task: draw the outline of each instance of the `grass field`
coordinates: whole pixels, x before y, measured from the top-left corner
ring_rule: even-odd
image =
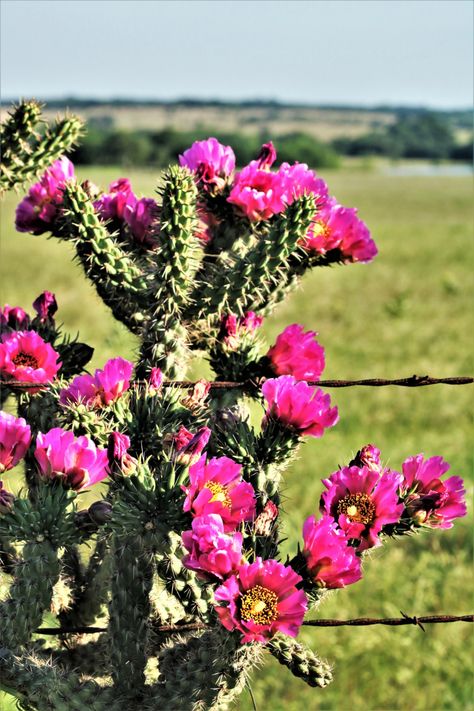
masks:
[[[473,324],[469,311],[469,280],[472,263],[471,181],[467,178],[397,178],[348,170],[326,175],[332,192],[345,204],[357,206],[372,230],[380,252],[374,263],[315,271],[305,279],[304,286],[267,321],[264,328],[270,342],[285,325],[297,321],[318,331],[326,350],[328,378],[393,377],[428,373],[434,376],[468,374],[473,369],[469,354]],[[472,606],[472,528],[471,387],[436,386],[422,389],[382,388],[353,388],[331,392],[340,410],[340,423],[321,440],[306,443],[296,464],[286,475],[287,549],[294,550],[304,518],[315,511],[322,487],[320,479],[348,460],[361,445],[371,441],[381,448],[385,459],[395,469],[410,453],[441,454],[452,464],[452,471],[469,481],[469,515],[449,531],[432,533],[388,543],[365,563],[365,577],[359,584],[330,596],[317,614],[325,617],[398,616],[400,609],[408,614],[467,613]],[[251,683],[259,711],[382,711],[474,710],[471,661],[474,637],[468,624],[428,626],[425,633],[414,627],[317,629],[302,632],[304,641],[335,665],[335,681],[325,691],[309,689],[269,657]],[[13,225],[15,197],[7,197],[2,211],[1,300],[27,308],[42,289],[55,290],[66,330],[81,332],[81,337],[96,348],[93,365],[98,366],[113,355],[133,356],[135,342],[112,318],[83,279],[79,267],[70,263],[70,247],[39,237],[16,234]],[[130,173],[136,191],[151,194],[155,183],[153,173]],[[94,167],[87,176],[102,186],[121,172]],[[249,711],[253,706],[246,690],[239,701],[238,710]],[[0,698],[0,711],[8,709],[7,701]]]

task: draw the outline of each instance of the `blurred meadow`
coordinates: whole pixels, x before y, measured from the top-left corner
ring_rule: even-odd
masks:
[[[342,203],[358,207],[380,249],[374,264],[315,270],[304,279],[303,285],[263,326],[269,345],[286,324],[297,322],[317,331],[326,351],[326,378],[401,377],[415,373],[436,376],[468,375],[473,369],[469,354],[474,326],[469,308],[472,245],[471,180],[467,177],[396,177],[347,167],[323,173],[332,191]],[[330,392],[340,411],[340,423],[321,439],[305,443],[296,462],[286,474],[285,508],[287,551],[295,550],[304,518],[316,510],[322,487],[320,479],[348,461],[361,445],[371,442],[380,447],[386,462],[395,469],[412,453],[441,454],[451,463],[452,471],[468,480],[470,514],[448,531],[428,533],[387,543],[366,561],[363,581],[329,596],[316,613],[321,617],[399,616],[401,610],[408,614],[467,614],[472,606],[472,512],[471,387],[440,386],[412,389],[390,387],[334,389]],[[251,683],[258,711],[368,710],[425,711],[474,709],[472,668],[473,636],[470,624],[428,625],[425,633],[416,627],[307,629],[301,633],[307,645],[335,665],[335,680],[326,690],[312,689],[289,675],[269,654],[262,669],[254,674]],[[95,347],[92,367],[99,367],[111,356],[133,357],[136,343],[111,316],[82,275],[68,244],[14,232],[14,210],[19,197],[10,194],[1,205],[1,301],[29,309],[34,298],[44,289],[55,291],[64,328]],[[127,171],[135,192],[153,196],[157,177],[153,171]],[[78,172],[103,187],[124,173],[121,169],[93,167]],[[239,700],[238,711],[249,711],[254,707],[247,689]],[[6,485],[19,486],[19,477],[6,475]],[[192,375],[208,371],[203,364],[195,362]],[[0,711],[13,708],[5,697],[0,697]]]

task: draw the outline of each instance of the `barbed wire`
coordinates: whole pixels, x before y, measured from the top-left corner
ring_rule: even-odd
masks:
[[[426,375],[414,375],[408,377],[393,379],[376,378],[353,380],[334,379],[320,380],[310,380],[306,381],[308,385],[332,388],[341,388],[359,386],[379,387],[384,386],[419,387],[442,384],[449,385],[463,385],[472,384],[474,380],[473,376],[462,376],[437,378]],[[250,380],[242,381],[200,381],[164,380],[161,387],[171,387],[182,389],[190,389],[203,382],[208,383],[211,389],[231,389],[254,390],[259,388],[265,379],[257,381]],[[17,381],[0,380],[0,387],[4,386],[10,389],[49,389],[53,383],[37,383]],[[142,387],[147,385],[149,381],[141,380],[134,380],[131,385]]]
[[[402,618],[356,618],[347,620],[333,619],[322,619],[303,621],[303,626],[321,627],[385,625],[390,626],[413,625],[418,626],[424,631],[423,624],[435,624],[459,622],[474,623],[474,614],[464,615],[456,615],[409,616],[401,611]],[[47,628],[38,628],[35,634],[50,635],[79,634],[97,634],[107,632],[107,628],[87,626],[61,628],[57,627]],[[152,628],[154,633],[169,634],[197,631],[210,627],[203,623],[185,623],[180,625],[153,625]]]

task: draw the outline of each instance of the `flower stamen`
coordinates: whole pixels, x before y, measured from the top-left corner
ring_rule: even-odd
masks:
[[[267,625],[274,621],[278,618],[278,611],[277,609],[278,597],[276,593],[259,585],[256,585],[243,594],[241,602],[241,618],[245,621],[252,621],[258,624]]]
[[[205,484],[205,488],[211,491],[212,495],[211,500],[210,498],[209,503],[218,502],[223,504],[227,508],[232,509],[232,502],[230,497],[228,493],[228,489],[223,485],[213,481],[209,481]]]
[[[337,515],[345,514],[352,522],[362,523],[365,525],[369,525],[374,521],[376,512],[375,505],[369,495],[360,492],[353,494],[348,494],[339,501],[337,507]]]
[[[37,358],[31,354],[21,351],[12,358],[12,362],[18,367],[30,367],[37,370],[39,364]]]

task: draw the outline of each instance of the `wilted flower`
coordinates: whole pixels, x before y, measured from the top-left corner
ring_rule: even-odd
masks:
[[[235,168],[235,156],[231,147],[223,145],[215,137],[211,137],[206,140],[197,141],[179,157],[180,166],[187,167],[195,174],[196,179],[205,191],[222,190]]]
[[[380,545],[379,535],[384,525],[398,522],[403,511],[403,505],[398,503],[398,491],[402,478],[400,474],[386,470],[382,475],[365,467],[343,467],[322,482],[328,490],[321,495],[320,511],[332,517],[350,539],[360,539],[359,550]]]
[[[259,168],[264,169],[270,169],[277,157],[276,151],[272,142],[270,142],[263,144],[256,159]]]
[[[111,476],[117,474],[127,476],[134,474],[136,470],[137,462],[135,458],[128,454],[128,450],[130,446],[130,440],[128,436],[116,431],[110,434],[108,440],[107,455]]]
[[[328,588],[341,588],[356,582],[361,579],[362,575],[360,559],[356,554],[354,548],[349,545],[347,536],[331,517],[325,516],[318,520],[313,515],[306,519],[303,528],[303,536],[304,542],[303,555],[305,559],[308,575],[316,586]]]
[[[7,514],[12,510],[15,499],[15,496],[3,487],[3,483],[0,479],[0,514]]]
[[[51,291],[45,291],[37,297],[33,303],[33,307],[37,314],[41,322],[49,321],[53,321],[53,318],[58,308],[55,296]]]
[[[295,587],[303,579],[289,566],[285,566],[275,560],[263,560],[257,557],[254,563],[239,566],[235,575],[230,576],[222,585],[215,590],[215,599],[224,605],[216,607],[216,611],[223,626],[229,630],[238,629],[242,634],[242,643],[255,641],[265,643],[279,632],[296,638],[307,608],[307,601],[305,593]]]
[[[25,330],[29,328],[30,324],[30,316],[20,307],[12,307],[7,304],[0,310],[0,333],[9,332],[13,330]]]
[[[211,435],[211,430],[207,427],[202,427],[194,434],[185,428],[182,424],[177,434],[173,436],[173,442],[175,450],[175,457],[177,462],[182,464],[189,465],[193,464],[198,461],[203,450],[206,446]]]
[[[34,331],[18,331],[3,336],[0,346],[0,372],[9,378],[19,381],[35,383],[49,382],[54,378],[61,366],[58,353]],[[31,392],[36,392],[32,388]]]
[[[181,404],[185,407],[191,410],[198,410],[202,408],[206,400],[211,387],[210,382],[204,379],[199,379],[194,385],[191,393],[181,400]]]
[[[82,436],[76,438],[72,432],[58,428],[54,428],[44,434],[39,432],[36,442],[35,457],[38,463],[42,478],[48,480],[61,479],[67,487],[77,490],[82,490],[104,479],[108,474],[107,450],[97,447],[89,438]]]
[[[232,349],[236,349],[244,336],[251,334],[263,324],[263,317],[259,316],[252,311],[248,311],[243,316],[239,317],[231,313],[225,314],[221,317],[220,328],[218,336],[218,340],[223,342],[226,346]]]
[[[241,533],[226,534],[222,518],[216,514],[209,514],[193,518],[192,530],[183,532],[182,537],[183,544],[189,553],[183,557],[182,562],[186,567],[196,571],[203,577],[223,579],[235,570],[241,561],[242,557],[242,542],[243,538]]]
[[[407,514],[417,523],[433,528],[440,528],[447,529],[452,527],[454,519],[466,515],[465,491],[463,479],[454,475],[441,482],[441,477],[449,470],[450,465],[439,456],[432,457],[425,460],[423,453],[409,458],[402,464],[403,470],[402,494]]]
[[[331,408],[330,396],[322,392],[319,388],[310,386],[306,382],[298,381],[292,376],[281,376],[277,378],[266,380],[262,387],[262,392],[268,404],[264,422],[264,426],[270,419],[279,421],[283,426],[302,435],[321,437],[326,428],[334,426],[338,420],[338,412],[337,407]]]
[[[208,514],[218,514],[222,518],[226,532],[233,531],[241,522],[253,519],[255,511],[255,496],[253,487],[242,479],[242,467],[231,459],[227,457],[212,458],[206,463],[206,455],[202,455],[200,459],[189,468],[189,486],[181,487],[186,494],[183,510],[192,512],[193,516],[200,516]]]
[[[358,451],[353,460],[352,459],[348,466],[366,467],[370,470],[380,473],[382,472],[381,453],[379,449],[371,444],[367,444]]]
[[[164,378],[163,374],[160,368],[156,367],[152,367],[149,378],[149,389],[158,392],[161,388]]]
[[[271,347],[267,354],[273,371],[276,375],[292,375],[298,380],[319,380],[325,366],[324,348],[316,340],[317,333],[312,331],[304,332],[302,325],[294,324],[285,328],[283,332],[277,337],[275,345]]]
[[[16,217],[15,224],[18,232],[28,232],[38,235],[50,230],[53,226],[62,204],[64,187],[66,182],[75,179],[74,166],[68,158],[62,157],[54,162],[45,172],[37,183],[31,186],[27,195],[19,204],[16,210]]]
[[[25,419],[16,417],[6,412],[0,411],[0,474],[16,466],[21,459],[25,456],[31,441],[31,430]]]
[[[278,507],[270,499],[265,505],[264,509],[257,517],[254,523],[254,531],[257,536],[270,536],[273,527],[273,523],[278,516]]]
[[[60,390],[60,403],[65,406],[70,403],[81,402],[90,406],[99,408],[112,402],[121,396],[130,386],[130,380],[133,370],[133,363],[120,357],[108,360],[103,369],[97,369],[94,375],[82,375],[75,378],[67,388]]]

